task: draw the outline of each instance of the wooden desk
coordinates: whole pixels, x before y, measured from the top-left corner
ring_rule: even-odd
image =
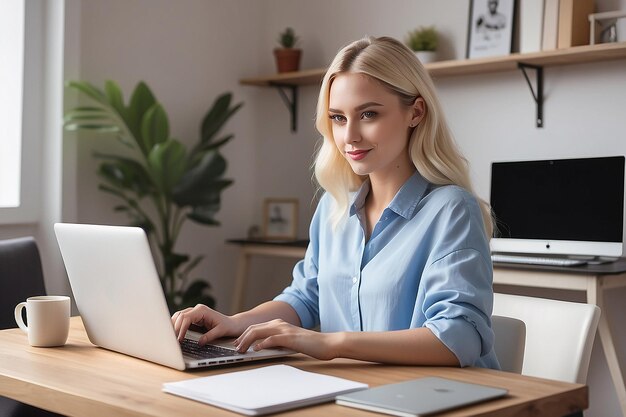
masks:
[[[232,239],[226,241],[229,243],[240,245],[240,252],[235,280],[235,285],[231,309],[232,314],[242,311],[244,307],[244,301],[247,288],[250,259],[254,255],[294,258],[303,259],[309,240],[283,241],[269,241],[249,239]]]
[[[626,386],[617,355],[617,351],[611,330],[610,319],[604,304],[604,291],[612,288],[626,287],[626,259],[622,259],[615,262],[597,265],[587,265],[575,267],[561,267],[495,263],[494,268],[494,284],[553,289],[584,291],[586,295],[587,303],[597,305],[602,310],[598,326],[598,333],[603,349],[622,413],[626,417]]]
[[[70,416],[108,417],[113,416],[129,417],[148,416],[239,416],[231,412],[161,392],[162,383],[246,369],[269,363],[285,363],[305,370],[357,380],[373,386],[427,376],[437,376],[507,388],[510,393],[507,397],[437,415],[441,417],[494,416],[561,416],[588,408],[588,388],[584,385],[552,381],[485,369],[397,366],[389,366],[349,360],[318,361],[301,355],[268,362],[194,372],[182,372],[95,347],[89,343],[79,317],[73,317],[68,344],[60,348],[34,348],[29,346],[26,335],[19,329],[0,330],[0,394],[39,407]],[[330,403],[298,409],[279,414],[283,416],[355,416],[372,414]],[[157,341],[146,341],[146,348]]]

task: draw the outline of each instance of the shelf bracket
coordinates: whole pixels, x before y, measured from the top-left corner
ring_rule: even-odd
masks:
[[[298,87],[297,85],[283,84],[270,82],[269,85],[276,88],[280,94],[281,98],[287,107],[290,113],[291,123],[291,132],[297,132],[297,109]],[[289,91],[291,97],[287,96]]]
[[[522,72],[526,80],[531,91],[531,93],[535,101],[537,110],[536,125],[539,129],[543,127],[543,103],[544,99],[543,90],[543,67],[519,62],[518,67]],[[535,91],[527,73],[527,69],[531,69],[535,70],[537,90]]]

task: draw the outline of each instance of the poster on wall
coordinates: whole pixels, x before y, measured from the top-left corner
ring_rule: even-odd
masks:
[[[513,38],[513,31],[515,8],[515,0],[471,0],[470,13],[467,54],[467,58],[475,58],[508,55],[511,51]]]

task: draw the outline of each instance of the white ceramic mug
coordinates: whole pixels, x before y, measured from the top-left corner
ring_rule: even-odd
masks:
[[[69,331],[70,305],[70,298],[67,296],[37,296],[35,297],[30,297],[24,302],[20,302],[15,308],[15,319],[19,328],[28,334],[28,339],[31,346],[44,347],[62,346],[66,343]],[[26,307],[26,314],[28,326],[24,323],[22,316],[22,309]]]

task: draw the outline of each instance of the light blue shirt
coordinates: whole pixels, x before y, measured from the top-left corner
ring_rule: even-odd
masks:
[[[369,240],[365,241],[364,203],[370,188],[368,181],[355,193],[347,220],[333,232],[329,219],[334,199],[327,193],[321,199],[310,226],[310,242],[304,258],[294,267],[292,284],[274,299],[291,304],[299,316],[303,327],[310,328],[319,325],[322,332],[349,331],[386,331],[424,327],[429,328],[458,358],[461,366],[475,366],[500,369],[493,349],[494,335],[490,326],[493,300],[491,259],[479,205],[472,195],[458,186],[436,186],[428,182],[417,172],[408,179],[382,214]]]

